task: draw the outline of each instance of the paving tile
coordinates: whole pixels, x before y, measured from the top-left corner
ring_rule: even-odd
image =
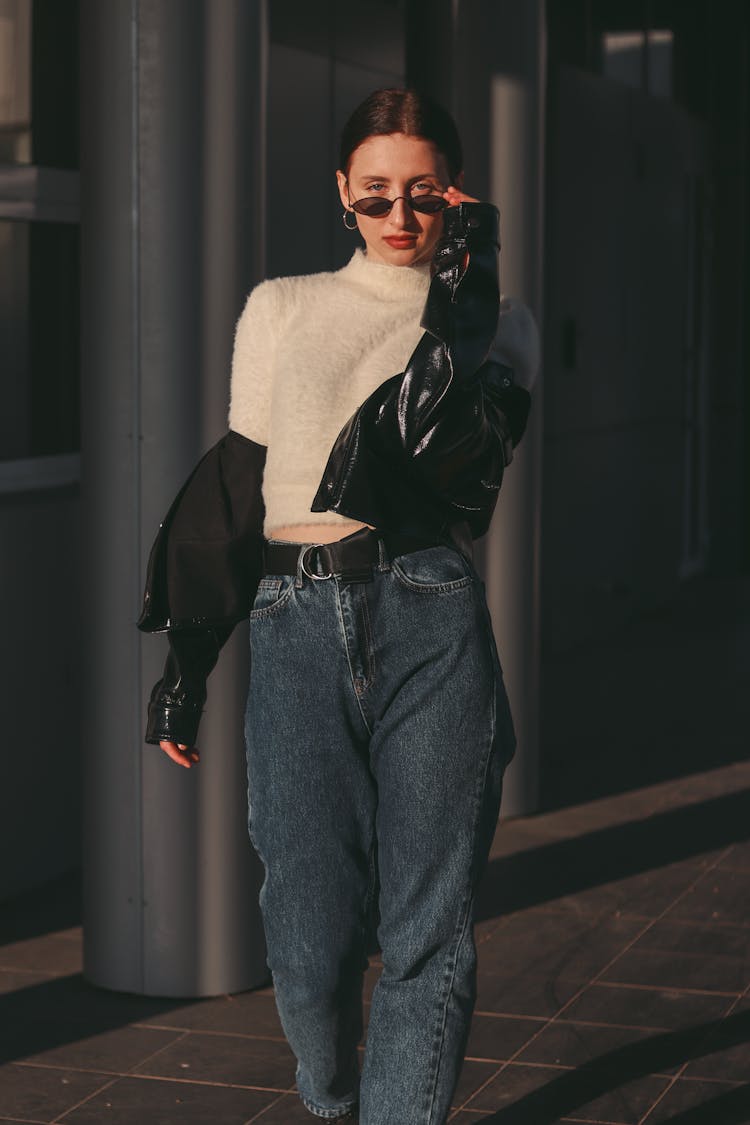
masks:
[[[467,1058],[486,1060],[506,1061],[543,1026],[543,1021],[519,1017],[486,1015],[475,1012],[472,1022],[466,1052]]]
[[[646,1076],[622,1083],[608,1071],[569,1070],[540,1066],[527,1066],[517,1063],[508,1066],[464,1107],[490,1111],[510,1107],[507,1118],[520,1125],[539,1125],[540,1121],[553,1122],[567,1115],[586,1121],[604,1121],[621,1125],[635,1125],[670,1082],[668,1077]]]
[[[598,886],[583,889],[574,894],[560,896],[549,903],[557,910],[568,909],[578,913],[611,914],[617,911],[628,916],[651,919],[658,918],[696,879],[696,864],[689,859],[655,868],[616,880],[604,881]]]
[[[713,921],[730,923],[740,926],[750,927],[750,878],[747,871],[714,869],[670,909],[666,917],[671,920],[684,919],[707,922]]]
[[[453,1098],[454,1107],[459,1108],[475,1094],[498,1070],[498,1065],[493,1062],[480,1062],[465,1058]]]
[[[583,1067],[617,1076],[621,1082],[650,1074],[675,1074],[692,1058],[700,1053],[700,1045],[706,1037],[705,1028],[686,1028],[668,1031],[646,1031],[642,1029],[610,1027],[604,1025],[566,1024],[555,1021],[521,1053],[516,1061]]]
[[[647,1076],[625,1083],[620,1083],[615,1079],[611,1079],[613,1088],[575,1107],[571,1115],[578,1121],[617,1123],[621,1125],[636,1125],[664,1091],[671,1080],[667,1077]],[[580,1081],[579,1085],[584,1099],[587,1093],[585,1081]]]
[[[0,969],[23,969],[40,971],[55,976],[64,976],[82,972],[82,948],[80,942],[71,940],[63,934],[51,933],[10,943],[0,946]]]
[[[45,983],[50,980],[50,975],[42,972],[28,970],[0,969],[0,997],[4,995]]]
[[[565,1020],[592,1022],[612,1025],[660,1029],[664,1030],[699,1026],[720,1019],[729,1009],[731,998],[720,994],[710,993],[693,993],[684,991],[653,988],[640,988],[596,983],[589,986],[564,1012]]]
[[[750,980],[750,963],[741,958],[715,956],[709,957],[702,953],[688,954],[645,949],[631,949],[620,956],[601,976],[600,980],[683,989],[699,989],[708,991],[740,994]]]
[[[511,976],[484,971],[480,968],[477,979],[478,989],[477,1010],[499,1014],[533,1017],[552,1017],[583,987],[582,982],[527,975],[523,977]]]
[[[503,917],[491,917],[484,920],[476,922],[474,926],[474,937],[477,948],[492,939],[499,927],[501,927],[504,921]]]
[[[510,975],[531,975],[586,981],[597,973],[641,932],[645,923],[637,919],[619,916],[595,920],[573,916],[563,916],[534,910],[509,918],[495,933],[492,941],[481,947],[479,954],[480,968]]]
[[[512,1105],[514,1114],[513,1121],[523,1125],[533,1120],[533,1112],[538,1113],[541,1107],[549,1103],[543,1093],[562,1077],[566,1077],[569,1072],[560,1068],[544,1066],[532,1066],[514,1063],[510,1063],[502,1069],[486,1087],[467,1102],[462,1108],[477,1111],[501,1110]],[[527,1097],[534,1104],[529,1111],[523,1102]]]
[[[733,845],[729,853],[719,863],[719,868],[750,872],[750,841],[744,841]]]
[[[654,1072],[669,1073],[684,1065],[684,1050],[676,1051],[677,1059],[671,1058],[663,1043],[664,1035],[643,1029],[611,1027],[599,1024],[588,1024],[556,1021],[542,1030],[536,1038],[525,1047],[516,1060],[521,1063],[536,1063],[569,1067],[592,1065],[620,1073],[641,1074]]]
[[[750,1011],[747,1007],[736,1009],[725,1018],[700,1045],[700,1051],[695,1052],[694,1057],[685,1070],[684,1077],[737,1081],[747,1080],[750,1075]]]
[[[252,1125],[270,1125],[314,1125],[316,1119],[309,1114],[296,1092],[280,1097],[274,1094],[274,1100],[256,1117],[252,1118]]]
[[[74,1038],[80,1032],[72,1031],[70,1041],[50,1049],[32,1053],[25,1057],[30,1061],[58,1067],[124,1074],[179,1037],[180,1033],[143,1027],[127,1026],[101,1033]]]
[[[633,949],[651,949],[677,953],[693,953],[712,958],[719,957],[740,958],[750,964],[750,929],[729,924],[721,925],[714,923],[697,923],[664,918],[654,922],[634,944]]]
[[[295,1057],[286,1043],[267,1039],[253,1039],[216,1033],[189,1032],[135,1069],[138,1074],[198,1081],[265,1087],[284,1091],[294,1086]]]
[[[19,1121],[23,1122],[23,1125],[47,1125],[49,1123],[40,1119],[26,1118],[21,1119],[17,1118],[8,1118],[0,1115],[0,1122],[3,1125],[8,1122],[11,1125],[16,1125]]]
[[[0,1061],[20,1059],[120,1028],[160,1013],[171,1011],[180,1006],[178,1002],[117,993],[92,987],[79,974],[70,977],[48,978],[0,995]]]
[[[15,1118],[34,1118],[45,1121],[50,1121],[110,1082],[109,1075],[89,1073],[67,1069],[27,1066],[10,1063],[0,1067],[0,1105],[3,1113]]]
[[[709,1046],[701,1057],[690,1062],[684,1073],[684,1077],[729,1081],[746,1081],[750,1075],[750,1041],[728,1047],[722,1047],[716,1043],[712,1050]]]
[[[280,1022],[273,993],[250,991],[244,993],[222,996],[199,1001],[170,1012],[157,1013],[141,1022],[147,1025],[189,1030],[206,1030],[255,1036],[284,1038],[283,1029]]]
[[[271,1092],[126,1077],[118,1080],[65,1117],[65,1125],[134,1125],[138,1123],[159,1125],[243,1125],[277,1096]]]
[[[750,1119],[750,1088],[747,1084],[740,1086],[724,1082],[678,1079],[648,1117],[648,1125],[679,1121],[680,1125],[746,1125]]]

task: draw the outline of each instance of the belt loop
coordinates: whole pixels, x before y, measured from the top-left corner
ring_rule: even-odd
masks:
[[[378,564],[378,570],[381,572],[386,572],[390,570],[390,561],[386,549],[384,538],[379,535],[378,542],[379,557]]]
[[[298,556],[296,574],[294,580],[295,584],[295,588],[300,589],[303,585],[303,572],[302,567],[304,555],[311,545],[307,544],[303,544],[300,548]]]

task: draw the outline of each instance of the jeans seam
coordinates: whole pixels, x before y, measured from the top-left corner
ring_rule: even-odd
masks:
[[[368,850],[368,881],[365,896],[362,925],[362,937],[363,949],[367,946],[370,936],[370,925],[373,919],[373,911],[375,902],[377,886],[377,873],[376,850],[377,843],[376,822],[376,816],[373,814],[370,844]]]
[[[459,952],[466,933],[473,895],[469,895],[462,904],[460,923],[453,948],[447,958],[444,973],[444,988],[440,1000],[440,1008],[431,1060],[433,1068],[432,1089],[428,1093],[426,1125],[432,1125],[434,1111],[444,1047],[448,1005],[453,989]]]
[[[444,975],[445,987],[441,998],[432,1056],[433,1066],[432,1089],[428,1096],[426,1125],[432,1125],[441,1065],[444,1051],[448,1006],[453,989],[459,953],[467,932],[467,921],[470,925],[471,909],[475,894],[476,849],[479,832],[479,821],[483,795],[486,791],[497,727],[497,686],[493,676],[490,734],[481,768],[478,772],[472,822],[472,842],[469,869],[468,895],[463,900],[458,931],[454,945],[447,957]]]
[[[375,675],[374,645],[366,592],[363,590],[361,593],[361,612],[366,649],[367,670],[368,674],[362,686],[362,692],[370,687],[373,682]]]
[[[337,581],[335,584],[337,610],[350,676],[350,681],[354,687],[355,676],[350,653],[343,607],[341,603],[341,590]],[[359,695],[354,689],[354,694],[359,712],[368,735],[372,736],[372,731],[364,712]]]

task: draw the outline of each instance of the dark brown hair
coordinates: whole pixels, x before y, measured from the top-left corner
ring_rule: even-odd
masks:
[[[463,167],[462,148],[455,122],[447,110],[427,95],[412,89],[383,88],[374,91],[351,114],[342,131],[340,145],[340,168],[347,176],[352,155],[358,146],[371,136],[399,133],[431,141],[444,156],[452,183]]]

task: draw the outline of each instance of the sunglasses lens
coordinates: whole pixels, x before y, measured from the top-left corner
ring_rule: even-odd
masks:
[[[360,214],[370,217],[381,217],[387,214],[392,208],[392,201],[385,198],[371,197],[358,200],[351,203],[352,208]]]
[[[382,217],[390,212],[395,201],[382,197],[367,197],[351,202],[351,206],[357,213],[370,217]],[[407,201],[411,207],[416,211],[428,214],[435,214],[448,206],[447,201],[439,195],[410,196]]]
[[[436,213],[447,207],[447,201],[440,196],[431,195],[420,197],[412,197],[410,201],[411,207],[415,210],[423,213],[432,214]]]

